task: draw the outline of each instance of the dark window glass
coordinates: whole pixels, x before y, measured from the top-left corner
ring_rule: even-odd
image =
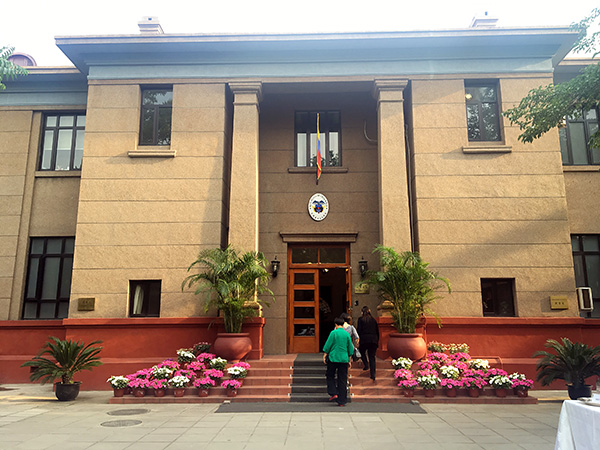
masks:
[[[160,311],[161,280],[132,280],[130,283],[130,296],[129,313],[131,317],[160,317]]]
[[[319,115],[319,129],[321,160],[321,167],[332,166],[341,166],[341,126],[340,113],[336,111],[304,112],[300,111],[295,113],[296,159],[295,163],[296,167],[317,167],[317,112]]]
[[[295,324],[294,327],[294,336],[315,336],[315,325],[307,324]]]
[[[318,263],[318,248],[292,248],[292,263],[296,264],[311,263]]]
[[[511,317],[515,317],[514,298],[514,279],[506,279],[498,278],[496,279],[481,279],[482,303],[484,316]]]
[[[294,318],[297,319],[314,319],[314,307],[294,307]]]
[[[172,89],[147,89],[142,91],[141,123],[140,124],[140,145],[170,145],[171,139],[172,99]]]
[[[336,247],[332,248],[320,248],[320,262],[326,264],[337,264],[335,263],[344,264],[346,261],[346,249],[342,247]]]
[[[70,294],[74,241],[73,237],[65,238],[31,238],[26,287],[22,316],[23,319],[58,319],[67,317]]]
[[[46,115],[43,123],[42,140],[39,163],[39,170],[57,171],[62,170],[81,170],[85,127],[85,115],[79,114],[68,114],[58,114]]]
[[[472,84],[468,83],[465,87],[466,109],[468,136],[469,141],[497,141],[501,140],[500,124],[500,112],[497,91],[497,85],[493,84]]]
[[[294,301],[299,302],[314,302],[315,297],[314,294],[315,294],[314,290],[295,290],[294,293]]]
[[[294,276],[294,284],[299,285],[313,285],[314,283],[314,273],[295,273]]]
[[[566,126],[559,130],[560,141],[562,160],[564,165],[596,165],[600,164],[600,149],[592,147],[588,144],[590,137],[599,129],[599,118],[598,109],[595,108],[587,111],[582,111],[578,114],[566,118]]]
[[[584,311],[580,312],[583,317],[596,318],[600,318],[600,235],[571,235],[573,255],[575,279],[577,287],[590,287],[592,290],[592,296],[594,304],[594,309],[590,312]]]

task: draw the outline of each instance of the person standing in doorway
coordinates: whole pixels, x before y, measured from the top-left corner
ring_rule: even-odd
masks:
[[[379,330],[377,321],[372,317],[370,309],[366,306],[363,306],[362,311],[362,315],[357,321],[357,331],[361,338],[359,348],[363,365],[363,370],[370,370],[370,378],[375,382],[376,376],[376,353],[379,341]]]
[[[345,406],[347,402],[347,379],[349,363],[349,358],[354,354],[354,347],[350,335],[343,329],[344,321],[341,317],[334,320],[335,325],[335,329],[331,331],[323,349],[324,353],[324,361],[327,365],[326,375],[327,381],[327,391],[330,397],[328,401],[336,401],[339,406]]]
[[[344,321],[343,329],[349,334],[353,343],[355,350],[358,349],[359,344],[359,334],[356,329],[352,324],[352,316],[347,313],[342,313],[340,316]],[[356,355],[357,351],[355,351],[352,357],[352,361],[357,361],[359,355]]]

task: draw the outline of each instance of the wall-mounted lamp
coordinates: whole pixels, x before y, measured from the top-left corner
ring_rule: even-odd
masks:
[[[271,262],[272,274],[273,278],[277,277],[280,265],[280,261],[279,261],[276,256],[275,259],[272,261]]]
[[[359,267],[361,278],[364,278],[368,270],[368,262],[362,257],[360,261],[359,259],[358,265],[359,263]]]

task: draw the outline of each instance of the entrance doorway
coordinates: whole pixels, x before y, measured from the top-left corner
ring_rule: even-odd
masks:
[[[290,246],[288,250],[288,326],[287,334],[288,338],[287,353],[315,353],[321,350],[330,332],[334,328],[333,320],[344,312],[351,312],[351,302],[349,252],[349,245],[320,245],[319,246],[299,245]]]

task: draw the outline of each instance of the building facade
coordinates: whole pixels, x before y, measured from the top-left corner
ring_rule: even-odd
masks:
[[[202,300],[180,285],[200,250],[231,245],[243,250],[258,250],[281,265],[271,285],[276,301],[249,325],[255,345],[252,356],[319,351],[332,318],[345,310],[357,314],[364,304],[376,312],[380,299],[361,284],[361,267],[378,268],[376,244],[416,251],[452,284],[452,294],[443,295],[435,307],[445,326],[427,326],[429,339],[470,343],[474,355],[497,356],[531,372],[534,362],[530,357],[550,336],[592,341],[600,336],[599,302],[593,312],[580,312],[576,287],[591,286],[593,301],[600,302],[600,228],[598,200],[600,152],[586,147],[586,136],[598,128],[598,111],[587,111],[529,145],[516,140],[520,132],[501,115],[535,87],[574,76],[585,61],[562,62],[577,35],[563,28],[508,29],[480,28],[450,31],[303,35],[172,35],[150,28],[139,35],[58,37],[57,44],[76,66],[69,68],[30,67],[30,75],[9,82],[0,97],[0,152],[6,161],[0,170],[0,332],[7,342],[23,341],[23,346],[2,345],[6,382],[24,378],[17,366],[52,334],[89,340],[103,338],[111,374],[134,359],[168,356],[176,349],[213,336],[210,324],[217,311],[204,312]],[[321,145],[322,175],[316,180],[317,126]],[[148,345],[160,336],[162,344]]]

